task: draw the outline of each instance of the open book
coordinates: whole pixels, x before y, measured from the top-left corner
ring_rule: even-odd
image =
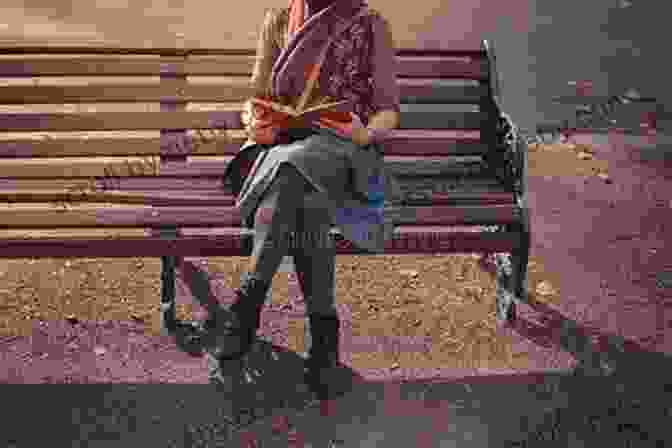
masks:
[[[321,113],[325,111],[347,113],[352,111],[352,102],[349,100],[345,100],[334,102],[328,102],[315,105],[302,110],[295,109],[291,106],[264,99],[256,98],[251,98],[250,101],[253,105],[257,105],[267,109],[286,114],[293,118],[311,121],[318,120]]]

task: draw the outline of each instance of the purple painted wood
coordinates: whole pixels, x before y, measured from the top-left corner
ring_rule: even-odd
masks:
[[[417,80],[400,78],[398,83],[400,87],[401,103],[440,104],[479,104],[488,94],[487,87],[482,85],[453,85],[442,83],[438,80],[434,79],[425,79]]]
[[[46,239],[18,240],[0,239],[0,258],[47,257],[155,257],[171,255],[176,256],[199,256],[203,257],[224,256],[250,256],[249,248],[243,249],[246,237],[241,238],[240,232],[235,229],[225,234],[198,236],[194,235],[182,236],[172,240],[155,236],[116,238],[108,238]],[[497,252],[509,252],[517,245],[518,235],[511,233],[438,232],[440,231],[425,232],[416,228],[400,228],[396,236],[385,245],[385,254],[407,254]],[[354,248],[348,240],[341,240],[336,243],[337,253],[342,255],[353,254],[367,255],[367,253]]]
[[[398,59],[398,72],[400,77],[421,78],[469,79],[483,81],[489,80],[489,71],[488,64],[486,60],[464,57],[452,59],[444,59],[436,57],[412,56],[407,57],[402,57]]]
[[[88,103],[150,103],[155,102],[234,103],[243,102],[253,93],[247,83],[248,79],[240,77],[242,82],[233,82],[227,81],[216,84],[194,84],[186,83],[180,89],[172,85],[154,84],[140,84],[134,85],[110,83],[106,85],[76,85],[0,86],[0,104],[55,104]],[[447,84],[435,79],[422,79],[398,78],[402,103],[451,103],[478,104],[488,93],[485,85],[453,84]]]
[[[146,205],[161,207],[176,206],[217,206],[234,207],[236,199],[233,195],[228,185],[220,189],[189,190],[182,192],[175,191],[171,193],[160,189],[146,190],[100,190],[94,194],[90,192],[84,195],[75,190],[15,189],[8,190],[0,188],[0,201],[11,203],[42,203],[64,201],[71,203],[91,203],[98,202]],[[473,185],[467,186],[455,185],[449,193],[416,192],[406,197],[409,205],[418,205],[448,206],[474,204],[509,204],[514,202],[514,196],[512,192],[507,192],[503,186],[483,185],[479,188]]]
[[[229,55],[254,56],[255,50],[251,48],[241,49],[219,48],[207,48],[143,47],[119,47],[95,45],[27,45],[23,43],[9,43],[3,43],[0,49],[0,54],[48,54],[59,55],[66,54],[71,55],[75,54],[82,55],[90,54],[111,55],[149,55],[172,56],[224,56]],[[397,48],[397,55],[404,56],[427,55],[449,57],[484,57],[485,53],[480,49],[473,48],[451,49],[435,49]]]
[[[218,189],[221,184],[221,174],[217,177],[186,178],[167,177],[143,177],[112,179],[105,181],[99,178],[96,182],[97,190],[103,190],[106,185],[122,191],[163,191],[178,192],[206,190],[210,191]],[[56,188],[64,189],[76,184],[82,183],[82,179],[14,179],[0,178],[0,189],[7,190],[44,190]]]
[[[101,112],[79,113],[0,113],[0,128],[7,132],[86,131],[148,130],[167,129],[205,129],[216,128],[241,129],[240,111],[200,111],[178,112]]]
[[[163,129],[169,130],[222,128],[242,130],[240,111],[190,111],[186,112],[106,112],[82,113],[0,113],[0,128],[8,132],[110,131],[135,130],[141,131]],[[462,111],[455,111],[447,107],[442,111],[429,111],[416,104],[402,104],[399,129],[470,130],[480,129],[482,121],[488,118],[487,113],[474,110]]]
[[[194,49],[162,48],[147,49],[135,48],[66,47],[12,46],[4,45],[0,50],[0,54],[18,54],[25,55],[25,59],[4,60],[0,61],[0,76],[94,76],[98,75],[133,76],[148,76],[162,74],[190,74],[223,76],[242,75],[247,76],[251,74],[255,53],[255,49]],[[431,50],[401,49],[396,52],[399,61],[400,77],[447,77],[473,79],[488,78],[487,56],[482,49],[460,50]],[[34,54],[64,55],[69,54],[96,55],[77,60],[66,56],[52,58],[48,60],[34,58]],[[166,58],[132,60],[122,57],[128,55],[160,55]],[[174,60],[179,57],[202,55],[215,56],[205,59],[189,58]],[[120,57],[106,60],[95,57],[102,55],[116,55]]]
[[[218,160],[194,158],[186,164],[180,161],[169,161],[151,166],[139,162],[125,164],[118,162],[114,164],[98,161],[99,167],[94,171],[73,171],[80,175],[79,179],[88,179],[92,173],[97,172],[108,178],[108,185],[116,185],[117,180],[126,177],[201,177],[206,176],[221,177],[227,164],[233,157],[223,155],[222,160]],[[486,177],[493,175],[481,165],[479,157],[466,159],[461,156],[446,156],[433,158],[394,156],[384,156],[385,169],[389,174],[397,176],[416,176],[420,175],[435,176],[455,176]],[[21,164],[17,167],[17,178],[51,178],[60,179],[64,178],[62,168],[50,164],[48,160],[42,159],[39,163]],[[8,168],[3,166],[3,172],[7,174]],[[86,161],[85,165],[91,165],[90,161]],[[76,166],[74,161],[70,168]]]
[[[520,219],[517,207],[513,205],[490,205],[486,206],[466,205],[451,206],[435,205],[423,207],[401,207],[397,208],[398,214],[390,210],[390,215],[394,216],[393,221],[401,225],[412,226],[429,226],[433,225],[450,226],[476,224],[482,225],[515,223]]]
[[[419,129],[446,130],[452,129],[463,130],[472,130],[481,129],[483,122],[488,120],[489,116],[488,112],[474,111],[454,111],[447,107],[443,110],[436,110],[426,111],[425,105],[413,104],[401,104],[401,108],[399,128],[404,130]]]
[[[384,151],[385,155],[394,156],[444,156],[449,154],[454,155],[483,155],[488,149],[487,145],[481,142],[479,137],[473,138],[407,138],[401,137],[396,134],[383,144]]]
[[[245,137],[231,137],[231,143],[227,143],[225,135],[215,135],[210,129],[202,132],[203,136],[188,136],[184,138],[166,135],[163,140],[155,138],[90,138],[86,139],[68,138],[34,140],[22,139],[0,141],[0,158],[66,157],[99,156],[144,156],[164,154],[182,154],[191,155],[196,148],[197,154],[218,155],[235,155],[245,141]],[[428,130],[393,130],[389,139],[383,146],[386,155],[397,156],[432,156],[482,154],[487,150],[487,146],[480,141],[480,131]],[[215,137],[221,141],[214,145],[210,145],[206,153],[204,143],[214,141]]]
[[[141,208],[135,207],[113,208],[102,206],[89,209],[25,208],[13,210],[0,210],[0,228],[68,228],[91,227],[120,227],[197,226],[217,226],[234,227],[242,225],[239,210],[234,207],[196,206]],[[461,205],[457,206],[395,207],[389,209],[395,223],[402,225],[426,226],[433,225],[452,226],[466,224],[503,224],[517,222],[519,218],[517,208],[512,205],[490,205],[486,206]]]
[[[159,190],[122,191],[112,190],[93,192],[80,192],[73,190],[68,191],[64,190],[4,190],[0,188],[0,202],[19,203],[42,203],[60,201],[65,201],[72,204],[80,203],[107,202],[126,204],[148,205],[160,207],[173,206],[208,206],[231,207],[235,205],[235,198],[230,192],[221,190],[203,190],[197,193],[193,192],[187,192],[182,194],[177,192],[169,193]]]

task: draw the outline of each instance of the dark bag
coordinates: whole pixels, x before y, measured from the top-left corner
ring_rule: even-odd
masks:
[[[271,145],[259,144],[254,143],[247,146],[243,146],[241,149],[226,167],[222,180],[222,185],[226,184],[227,180],[230,182],[232,192],[236,196],[238,196],[243,187],[244,183],[254,164],[259,154],[269,149]]]

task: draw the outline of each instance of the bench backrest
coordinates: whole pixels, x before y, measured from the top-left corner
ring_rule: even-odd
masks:
[[[174,211],[122,213],[113,209],[52,214],[41,220],[26,212],[0,210],[6,227],[75,227],[98,226],[131,227],[180,225],[189,226],[236,226],[240,224],[231,193],[222,190],[220,183],[225,164],[245,140],[240,119],[241,103],[250,96],[249,82],[254,56],[253,50],[192,49],[46,48],[18,47],[0,48],[0,192],[0,202],[44,203],[63,200],[66,191],[73,201],[78,192],[89,189],[88,201],[108,200],[119,203],[188,208],[192,213]],[[385,164],[407,193],[408,213],[402,213],[402,225],[451,225],[500,222],[511,215],[512,195],[483,166],[480,159],[494,143],[498,96],[493,51],[485,41],[480,49],[458,51],[398,50],[399,83],[402,97],[401,125],[385,145]],[[497,210],[480,206],[486,204],[506,204]],[[227,134],[206,132],[218,128],[228,128]]]

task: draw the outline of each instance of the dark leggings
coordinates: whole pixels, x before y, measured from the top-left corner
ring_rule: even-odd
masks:
[[[317,191],[294,166],[288,163],[281,163],[275,178],[261,199],[255,215],[255,231],[254,244],[248,270],[266,281],[272,281],[285,255],[292,255],[305,302],[309,314],[336,315],[334,292],[335,282],[335,247],[329,236],[331,218],[327,209],[319,206],[319,201],[313,202],[305,200]]]

